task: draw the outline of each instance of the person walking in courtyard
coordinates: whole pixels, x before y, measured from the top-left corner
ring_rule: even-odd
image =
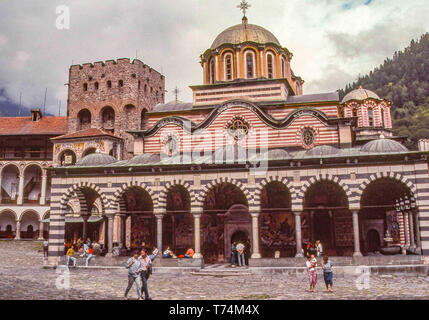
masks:
[[[152,262],[150,258],[147,254],[147,250],[143,248],[141,251],[141,255],[138,259],[141,265],[141,270],[140,275],[142,283],[141,292],[141,296],[142,296],[144,292],[145,297],[145,300],[152,300],[149,295],[147,282],[152,272]]]
[[[331,261],[330,261],[328,256],[326,254],[323,258],[323,262],[321,264],[323,271],[324,279],[327,291],[329,292],[333,292],[333,274]]]
[[[85,262],[85,266],[88,266],[91,259],[92,260],[94,257],[94,253],[92,247],[89,247],[87,254],[88,254],[88,255]]]
[[[44,257],[48,257],[48,248],[49,244],[48,240],[45,239],[43,242],[43,251]]]
[[[245,266],[245,254],[244,252],[245,248],[244,244],[240,242],[240,243],[237,244],[236,248],[238,259],[238,264],[241,268],[241,266]]]
[[[306,265],[308,274],[309,284],[310,286],[309,291],[311,292],[315,292],[315,288],[317,281],[317,271],[316,273],[317,260],[314,255],[310,255],[307,260]]]
[[[231,246],[231,266],[234,267],[236,266],[237,251],[236,248],[236,242],[234,241]]]
[[[323,256],[323,248],[322,244],[320,240],[317,240],[315,244],[317,252],[317,256],[318,258]]]
[[[134,283],[136,283],[137,294],[139,301],[141,298],[141,291],[140,284],[138,280],[138,276],[142,271],[142,267],[141,263],[139,259],[139,254],[137,250],[133,252],[133,257],[132,257],[128,260],[126,264],[126,268],[128,269],[128,285],[125,291],[124,297],[127,299],[128,294],[130,290]]]
[[[73,257],[74,253],[75,253],[73,247],[70,247],[67,251],[66,255],[67,259],[66,264],[68,268],[70,261],[70,259],[73,263],[73,267],[76,267],[76,263],[77,261],[75,257]]]

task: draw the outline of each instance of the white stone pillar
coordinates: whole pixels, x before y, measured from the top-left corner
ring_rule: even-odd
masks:
[[[295,218],[295,222],[296,242],[296,253],[295,257],[302,257],[304,256],[302,252],[302,239],[301,220],[301,212],[297,211],[299,212],[294,212]]]
[[[414,229],[413,213],[410,210],[408,213],[409,226],[410,230],[410,244],[412,248],[415,248],[415,244]]]
[[[360,241],[359,228],[359,224],[358,211],[356,210],[352,212],[353,219],[353,223],[354,241],[354,251],[353,256],[362,256],[362,254],[360,250]]]
[[[20,235],[21,229],[21,222],[18,220],[16,223],[16,234],[14,239],[16,240],[20,240],[21,239]]]
[[[193,214],[194,222],[194,239],[195,245],[194,254],[193,258],[197,259],[198,258],[202,258],[200,243],[200,223],[201,213],[195,213]]]
[[[259,212],[253,212],[252,214],[251,212],[252,222],[252,243],[253,248],[251,258],[254,259],[260,259],[261,257],[259,246]]]
[[[45,169],[43,172],[42,179],[41,190],[40,205],[45,205],[46,203],[46,197],[47,179],[47,175]]]
[[[163,215],[161,214],[156,214],[157,224],[157,247],[162,253],[162,239],[163,235],[162,228],[162,223]]]
[[[40,220],[39,225],[39,236],[38,240],[44,240],[44,234],[43,236],[44,230],[44,222],[43,224],[42,220]]]
[[[18,205],[22,205],[23,204],[24,194],[24,175],[22,174],[20,174],[19,179],[19,183],[18,194],[17,203]]]
[[[87,222],[89,217],[86,215],[82,215],[83,223],[82,235],[82,239],[85,243],[87,239]]]
[[[113,251],[113,220],[114,216],[112,215],[107,215],[108,222],[108,226],[107,237],[108,238],[107,242],[108,254],[111,255]]]

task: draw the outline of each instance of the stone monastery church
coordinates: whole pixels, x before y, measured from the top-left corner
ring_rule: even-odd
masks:
[[[245,14],[241,22],[221,32],[200,56],[204,83],[191,86],[194,101],[187,103],[180,101],[164,102],[165,80],[160,73],[138,60],[121,59],[70,66],[67,117],[47,117],[34,109],[31,118],[0,118],[1,144],[1,186],[0,237],[49,239],[49,263],[55,265],[64,253],[64,242],[89,237],[100,242],[109,255],[117,255],[142,245],[164,249],[169,246],[175,254],[183,254],[190,246],[195,250],[194,261],[207,264],[230,260],[232,241],[245,242],[250,260],[303,256],[303,248],[308,241],[320,240],[329,256],[362,256],[376,253],[429,255],[429,199],[428,148],[423,140],[419,150],[409,150],[401,143],[407,138],[392,135],[391,103],[363,87],[350,92],[340,101],[337,92],[304,95],[304,80],[293,72],[293,55],[271,32],[260,26],[250,24]]]

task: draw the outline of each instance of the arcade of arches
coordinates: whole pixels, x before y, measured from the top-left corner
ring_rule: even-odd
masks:
[[[394,243],[401,244],[405,242],[410,246],[417,246],[419,241],[417,216],[412,210],[404,216],[395,211],[395,200],[407,196],[411,199],[412,193],[404,183],[390,178],[380,178],[368,184],[362,193],[360,210],[350,210],[347,194],[339,184],[329,180],[319,180],[310,185],[303,194],[303,211],[297,212],[292,211],[292,196],[288,186],[278,181],[269,182],[262,189],[260,195],[260,212],[249,212],[248,200],[243,190],[234,184],[227,182],[216,184],[208,190],[204,198],[202,212],[196,214],[191,212],[191,198],[188,189],[181,185],[173,185],[167,189],[164,212],[155,211],[153,196],[141,186],[129,187],[120,194],[119,209],[115,214],[115,222],[119,231],[115,245],[127,249],[144,247],[151,248],[158,247],[164,250],[168,245],[176,255],[184,254],[189,247],[195,248],[195,252],[204,257],[205,263],[215,263],[230,260],[232,240],[246,243],[246,259],[259,256],[265,258],[302,256],[302,250],[308,241],[314,242],[319,239],[324,247],[324,252],[332,256],[348,256],[366,254],[382,250],[387,233]],[[94,211],[93,204],[101,195],[89,188],[81,188],[80,202],[85,201],[86,211],[81,214],[86,220],[95,213],[99,218],[99,225],[93,229],[87,228],[82,232],[107,245],[113,246],[113,219],[109,214]],[[13,217],[9,215],[0,221],[9,219],[13,222]],[[14,224],[10,223],[9,232],[14,229]]]

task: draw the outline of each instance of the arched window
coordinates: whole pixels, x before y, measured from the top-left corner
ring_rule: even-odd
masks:
[[[373,110],[372,108],[368,108],[368,125],[371,127],[373,127],[374,123],[373,118]]]
[[[296,82],[295,87],[295,91],[296,95],[299,95],[300,93],[300,87],[298,82]]]
[[[281,68],[282,78],[286,78],[286,61],[284,57],[282,57],[281,60]]]
[[[273,79],[274,77],[274,72],[273,59],[273,55],[270,53],[268,53],[267,56],[267,75],[269,79]]]
[[[112,87],[112,83],[109,79],[107,82],[107,87],[110,88]]]
[[[246,72],[247,78],[254,78],[254,58],[252,53],[250,52],[248,52],[245,57],[246,61]]]
[[[226,53],[228,54],[225,54],[224,63],[225,76],[225,80],[232,80],[232,73],[233,73],[232,69],[233,65],[232,60],[232,56],[230,53]]]
[[[118,83],[119,87],[123,87],[123,80],[119,80]]]
[[[212,58],[209,63],[209,81],[211,84],[215,83],[215,63],[214,58]]]
[[[89,84],[85,83],[83,85],[83,90],[86,91],[88,90],[88,85]]]
[[[358,115],[358,113],[357,108],[353,108],[352,111],[352,115],[353,117],[357,117]]]
[[[102,125],[103,129],[108,130],[112,132],[114,131],[115,119],[115,113],[112,107],[108,106],[107,106],[102,109],[101,114]]]
[[[81,130],[88,129],[91,127],[91,114],[89,110],[87,109],[84,109],[80,110],[77,117],[78,117],[78,126],[77,130]]]
[[[94,89],[97,90],[99,89],[99,84],[100,83],[96,82],[94,84]]]
[[[147,109],[143,109],[141,113],[141,127],[140,125],[141,130],[142,130],[146,128],[147,117],[146,112],[147,114]]]

